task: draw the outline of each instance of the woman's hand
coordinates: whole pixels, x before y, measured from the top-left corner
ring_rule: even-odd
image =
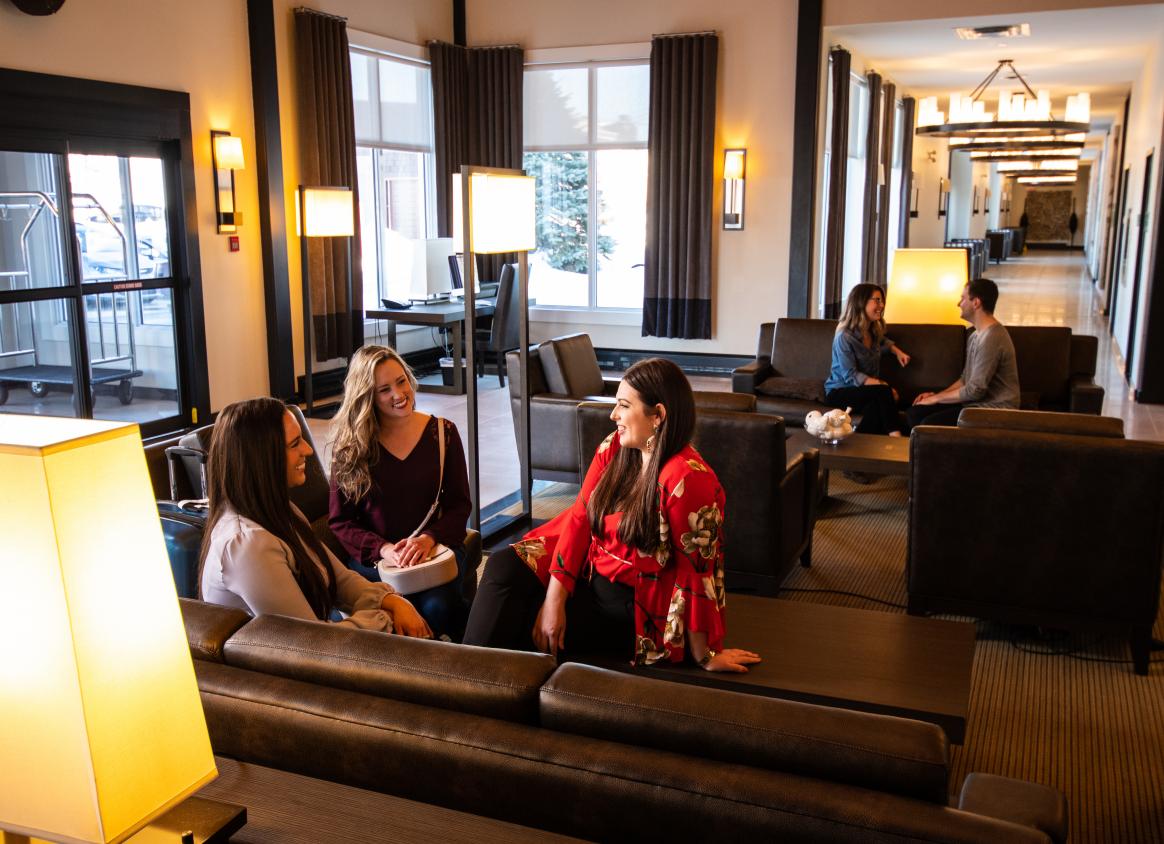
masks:
[[[427,623],[410,602],[398,594],[389,594],[383,600],[381,606],[392,615],[393,623],[393,631],[398,634],[410,637],[425,638],[432,638],[432,633]]]
[[[897,346],[893,346],[892,350],[900,366],[903,367],[907,366],[911,360],[911,356],[898,347]]]
[[[759,654],[747,650],[732,648],[728,648],[718,652],[702,666],[705,670],[713,672],[724,672],[747,673],[747,665],[761,662]]]
[[[556,578],[551,577],[546,597],[538,614],[532,633],[534,644],[540,651],[557,656],[559,650],[564,650],[566,627],[566,602],[567,594],[564,588]]]
[[[864,385],[885,385],[888,383],[886,381],[877,377],[871,375],[866,377]]]
[[[394,545],[390,554],[395,559],[393,560],[386,556],[389,561],[399,567],[410,567],[426,561],[436,543],[434,538],[426,533],[417,536],[401,540]]]

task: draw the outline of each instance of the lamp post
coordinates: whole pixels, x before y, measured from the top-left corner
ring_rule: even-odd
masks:
[[[353,299],[351,238],[354,234],[353,191],[349,187],[307,186],[300,185],[297,196],[297,218],[299,222],[303,326],[303,338],[305,369],[304,391],[305,415],[311,417],[313,408],[313,370],[312,315],[308,238],[347,237],[346,282],[346,304],[350,310]],[[344,319],[345,349],[351,353],[351,319]]]

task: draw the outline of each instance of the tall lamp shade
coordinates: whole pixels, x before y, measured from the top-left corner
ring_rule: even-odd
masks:
[[[887,318],[893,324],[926,323],[949,324],[962,324],[958,303],[960,294],[968,279],[967,255],[964,249],[899,249],[895,251],[887,293]]]
[[[472,242],[468,248],[475,254],[491,254],[532,251],[536,245],[535,214],[535,178],[528,176],[477,172],[470,175],[471,217]],[[452,184],[452,213],[454,246],[459,249],[464,245],[462,181],[460,174],[454,174]]]
[[[0,828],[16,836],[34,836],[69,842],[121,842],[215,777],[216,770],[138,428],[133,424],[5,414],[0,420],[0,578],[5,594],[0,625]]]

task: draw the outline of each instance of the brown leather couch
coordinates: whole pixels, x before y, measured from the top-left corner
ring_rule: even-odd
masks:
[[[968,408],[962,411],[958,429],[922,425],[913,430],[910,443],[911,487],[907,575],[909,612],[941,612],[1061,629],[1116,633],[1129,637],[1136,673],[1148,673],[1151,629],[1158,611],[1164,541],[1164,444],[1125,440],[1121,419],[1066,414]]]
[[[789,426],[801,427],[808,411],[828,409],[824,401],[824,382],[829,374],[836,321],[786,318],[760,326],[756,360],[733,370],[732,391],[757,397],[757,411],[783,416]],[[1100,414],[1105,390],[1093,382],[1096,370],[1097,338],[1086,335],[1076,335],[1067,327],[1006,326],[1015,346],[1023,409]],[[942,390],[961,376],[968,333],[962,326],[927,324],[888,325],[888,335],[912,356],[910,364],[903,368],[889,355],[882,360],[882,377],[898,391],[902,408],[908,407],[919,392]]]
[[[791,456],[787,453],[784,421],[780,417],[757,413],[707,409],[698,410],[693,443],[714,470],[724,490],[726,500],[725,545],[725,574],[727,589],[750,589],[765,594],[775,594],[798,558],[805,567],[811,564],[812,540],[818,495],[819,451],[815,448]],[[613,430],[608,404],[583,402],[576,409],[578,452],[583,458],[578,468],[583,473],[600,442]]]
[[[603,377],[589,334],[572,334],[546,341],[529,350],[530,372],[529,378],[532,476],[536,479],[580,484],[593,450],[580,457],[575,436],[574,410],[581,401],[601,401],[612,405],[620,379]],[[713,391],[695,391],[697,408],[743,411],[755,410],[756,403],[753,397]],[[509,389],[515,434],[520,443],[520,377],[510,377]],[[518,351],[510,351],[506,358],[506,368],[511,373],[520,373],[520,357]]]
[[[423,641],[274,616],[252,619],[240,611],[184,600],[182,606],[213,749],[220,755],[592,840],[609,841],[667,840],[1022,842],[1064,841],[1067,809],[1063,795],[1046,787],[986,774],[967,777],[953,806],[948,799],[949,749],[943,732],[933,724],[751,696],[634,676],[576,664],[558,667],[550,656]]]

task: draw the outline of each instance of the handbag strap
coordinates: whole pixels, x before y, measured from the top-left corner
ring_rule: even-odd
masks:
[[[443,475],[446,449],[444,420],[434,416],[437,426],[439,462],[438,488],[434,502],[418,527],[407,538],[413,538],[421,532],[439,508],[440,498],[443,491]]]

